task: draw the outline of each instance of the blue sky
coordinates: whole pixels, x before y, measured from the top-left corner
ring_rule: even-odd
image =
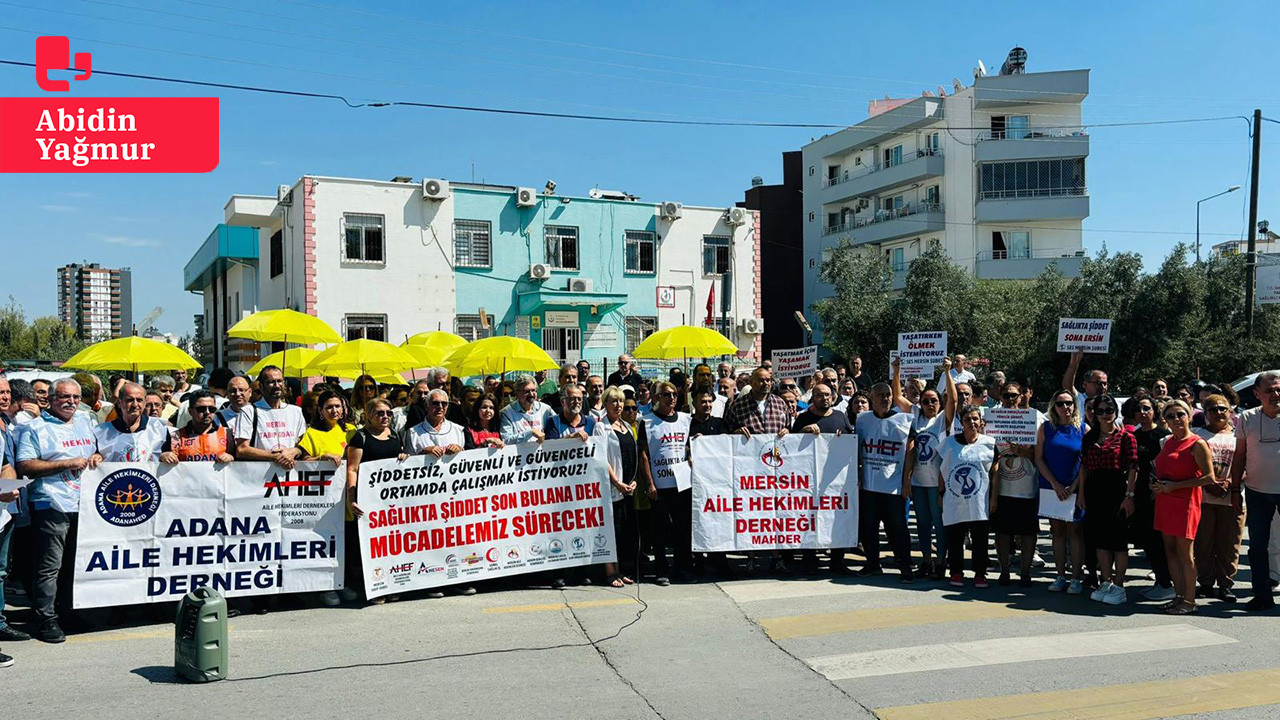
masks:
[[[1028,48],[1030,71],[1091,68],[1091,94],[1084,107],[1086,122],[1104,123],[1247,115],[1257,106],[1280,118],[1280,89],[1270,71],[1280,63],[1271,6],[1244,2],[1208,7],[1190,3],[984,4],[985,11],[956,13],[954,3],[913,3],[907,11],[864,3],[426,3],[395,0],[365,4],[320,0],[174,0],[170,2],[0,0],[0,58],[33,62],[36,34],[71,35],[73,52],[92,51],[95,68],[339,94],[355,99],[408,100],[594,114],[846,124],[864,119],[869,98],[914,96],[957,78],[969,84],[977,58],[996,68],[1014,44]],[[216,171],[201,175],[0,175],[0,207],[4,212],[7,289],[32,316],[55,313],[55,267],[83,260],[134,268],[134,318],[163,305],[162,330],[189,333],[200,300],[182,290],[182,267],[217,222],[231,193],[266,194],[306,173],[387,179],[401,174],[475,180],[537,186],[553,178],[563,194],[581,195],[594,186],[625,190],[647,199],[724,206],[740,200],[753,175],[780,182],[782,150],[798,149],[820,130],[638,126],[404,108],[348,109],[341,102],[182,87],[98,76],[71,89],[82,96],[220,95],[222,160]],[[1138,251],[1153,268],[1175,242],[1193,238],[1196,200],[1236,184],[1247,185],[1249,141],[1244,120],[1092,129],[1088,174],[1092,215],[1085,223],[1086,248]],[[1205,244],[1242,237],[1248,217],[1245,191],[1204,203],[1201,232]],[[30,69],[0,66],[0,96],[40,95]],[[1264,161],[1260,215],[1280,223],[1279,180]],[[1263,159],[1280,149],[1280,126],[1264,122]]]

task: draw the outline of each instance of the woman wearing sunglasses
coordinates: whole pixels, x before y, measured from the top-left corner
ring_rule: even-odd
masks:
[[[1134,511],[1134,489],[1137,479],[1137,440],[1118,423],[1118,405],[1108,393],[1089,400],[1095,423],[1083,438],[1078,484],[1077,506],[1085,510],[1084,531],[1096,553],[1102,582],[1089,599],[1111,605],[1122,605],[1128,598],[1124,584],[1127,570],[1128,522]]]
[[[939,490],[941,478],[941,458],[939,450],[948,433],[947,417],[955,412],[953,406],[948,405],[949,412],[943,412],[943,401],[937,389],[927,389],[918,394],[918,403],[912,403],[901,391],[901,364],[896,356],[892,361],[892,388],[894,405],[904,412],[912,412],[915,435],[915,463],[911,477],[911,501],[915,514],[917,538],[922,558],[917,574],[939,580],[945,575],[947,552],[946,534],[942,520],[942,501]],[[934,561],[933,546],[936,539],[938,560]],[[908,386],[914,386],[916,378],[908,381]]]
[[[1176,596],[1170,573],[1162,535],[1154,527],[1154,496],[1151,489],[1154,479],[1154,462],[1161,450],[1163,442],[1169,433],[1158,413],[1158,403],[1153,397],[1144,395],[1132,398],[1136,427],[1134,434],[1138,450],[1138,477],[1135,485],[1134,512],[1130,519],[1131,541],[1143,550],[1155,576],[1155,584],[1141,593],[1145,599],[1157,601],[1170,601]]]
[[[357,482],[361,463],[395,458],[402,461],[409,457],[404,452],[400,438],[392,430],[393,409],[386,400],[375,398],[367,403],[363,410],[365,425],[351,435],[346,448],[346,497],[348,510],[346,528],[346,581],[342,596],[345,601],[352,601],[363,596],[364,583],[361,568],[360,547],[356,519],[363,516],[364,512],[357,504]],[[384,598],[377,598],[372,603],[381,605]]]
[[[633,583],[638,571],[635,514],[633,495],[637,486],[639,455],[636,437],[629,423],[623,419],[625,395],[618,387],[608,387],[602,394],[604,416],[596,423],[594,435],[605,444],[606,457],[610,467],[610,488],[618,563],[608,563],[605,567],[607,581],[612,587],[619,588]]]
[[[378,383],[371,375],[360,375],[355,381],[350,396],[350,405],[355,411],[355,424],[362,424],[366,421],[363,416],[365,409],[370,401],[378,396]]]
[[[299,460],[328,460],[336,466],[341,464],[345,455],[349,434],[354,429],[347,424],[347,408],[344,397],[337,390],[324,390],[318,397],[315,414],[297,445],[302,454]],[[359,597],[354,589],[347,585],[340,596],[338,592],[328,591],[322,594],[322,602],[327,606],[337,606],[343,601],[350,601]],[[353,568],[350,548],[348,546],[346,567]],[[354,567],[360,567],[358,550],[355,554]],[[348,512],[346,520],[352,521],[353,517]],[[352,537],[348,528],[348,538]],[[355,545],[359,547],[357,538]]]
[[[1056,392],[1051,400],[1049,421],[1041,425],[1038,431],[1035,459],[1040,475],[1040,489],[1051,489],[1060,501],[1068,501],[1076,492],[1084,433],[1082,429],[1074,392],[1065,389]],[[1082,593],[1085,549],[1080,514],[1077,510],[1072,520],[1050,518],[1057,578],[1048,588],[1050,592]],[[1071,554],[1072,580],[1067,581],[1067,550],[1069,545]]]
[[[1164,607],[1165,613],[1179,615],[1194,613],[1198,607],[1195,602],[1196,574],[1193,544],[1200,520],[1202,497],[1201,487],[1215,482],[1212,454],[1205,440],[1193,433],[1190,424],[1192,412],[1189,404],[1176,398],[1165,405],[1162,412],[1170,433],[1155,461],[1156,481],[1152,488],[1155,498],[1155,528],[1163,534],[1166,553],[1177,597]]]
[[[1201,517],[1194,542],[1194,554],[1200,594],[1207,595],[1212,593],[1222,601],[1232,603],[1237,601],[1232,589],[1237,568],[1245,521],[1241,488],[1230,484],[1230,471],[1236,448],[1235,432],[1231,418],[1231,403],[1224,394],[1215,393],[1205,397],[1204,404],[1205,427],[1194,429],[1196,435],[1206,441],[1212,456],[1215,483],[1203,486]]]

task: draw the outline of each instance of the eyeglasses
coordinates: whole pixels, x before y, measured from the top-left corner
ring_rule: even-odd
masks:
[[[191,412],[201,414],[207,414],[215,412],[216,408],[208,406],[197,406],[191,408]]]
[[[447,401],[432,401],[428,404],[433,407],[447,407],[450,403]]]
[[[929,397],[927,398],[922,398],[920,401],[921,404],[938,404],[939,400],[937,398]]]
[[[1229,408],[1226,406],[1217,405],[1206,408],[1206,411],[1223,412],[1228,412]]]
[[[371,413],[371,416],[382,417],[390,417],[393,415],[392,411],[383,409],[384,410],[376,410]]]
[[[623,411],[624,412],[635,412],[637,411],[637,407],[635,406],[624,406]]]
[[[1105,417],[1116,416],[1116,409],[1109,407],[1105,407],[1103,408],[1098,408],[1094,410],[1095,416]]]
[[[1167,413],[1163,416],[1166,420],[1187,418],[1188,414],[1186,412],[1179,410],[1179,411]]]
[[[659,392],[658,395],[660,397],[665,397],[674,398],[676,397],[676,393],[669,391]]]
[[[1054,402],[1055,407],[1073,407],[1076,403],[1072,400],[1059,400]]]
[[[1002,395],[1003,399],[1008,400],[1016,400],[1020,398],[1020,394],[1015,392],[1013,393],[1005,393]]]

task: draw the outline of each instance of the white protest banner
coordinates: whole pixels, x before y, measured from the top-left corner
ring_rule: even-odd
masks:
[[[156,463],[105,463],[83,472],[76,557],[74,603],[76,608],[172,601],[197,588],[207,585],[226,597],[336,590],[343,587],[345,469],[326,461],[300,462],[290,471],[266,462],[209,463],[193,462],[170,466]]]
[[[1010,443],[1033,446],[1037,443],[1038,425],[1038,412],[1034,409],[994,407],[986,409],[983,415],[985,426],[984,433],[998,440]]]
[[[1256,304],[1259,305],[1280,303],[1280,264],[1258,265],[1255,271],[1256,285]]]
[[[852,433],[838,436],[797,433],[779,439],[772,436],[741,437],[734,435],[703,436],[692,440],[693,470],[693,551],[700,552],[794,548],[818,549],[852,547],[857,544],[858,504],[856,469],[857,437]]]
[[[1058,341],[1058,352],[1072,352],[1079,350],[1089,353],[1097,353],[1104,354],[1109,351],[1109,343],[1112,324],[1112,319],[1103,319],[1060,318]]]
[[[30,484],[31,480],[27,479],[6,479],[0,478],[0,494],[5,494],[15,492]],[[0,502],[0,529],[3,529],[11,519],[11,515],[9,511],[10,503],[6,503]]]
[[[772,350],[770,358],[773,364],[773,374],[777,379],[798,378],[811,376],[818,370],[817,354],[818,346],[809,346],[804,348],[792,349],[778,349]]]
[[[899,333],[897,350],[901,365],[902,377],[932,377],[947,356],[947,331],[930,331],[925,332]]]
[[[616,561],[616,550],[605,448],[594,440],[566,439],[472,450],[439,459],[428,455],[416,456],[402,462],[393,459],[360,464],[357,503],[365,513],[358,523],[367,598],[415,590],[533,572]]]

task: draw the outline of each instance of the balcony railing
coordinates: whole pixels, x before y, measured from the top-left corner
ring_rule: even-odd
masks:
[[[1073,130],[1057,128],[1053,129],[1018,128],[1007,128],[1003,130],[992,130],[980,131],[977,135],[977,141],[1001,140],[1067,139],[1076,138],[1084,139],[1088,138],[1088,133],[1082,130]]]
[[[904,152],[903,158],[899,162],[886,164],[878,162],[851,170],[844,170],[836,176],[825,178],[823,188],[830,187],[910,162],[917,159],[932,156],[942,156],[941,149],[926,148],[915,151],[915,156]]]
[[[1087,187],[1082,186],[1043,188],[1033,188],[1002,190],[980,190],[978,200],[1009,199],[1053,197],[1072,197],[1087,196]]]
[[[879,209],[871,216],[858,218],[852,221],[828,226],[823,229],[823,235],[826,236],[850,231],[873,224],[889,221],[923,213],[943,212],[944,208],[943,203],[937,202],[918,202],[916,203],[909,203],[893,210]]]
[[[1085,256],[1085,250],[1073,251],[1019,249],[1009,250],[1000,250],[979,251],[976,258],[979,262],[995,260],[1043,259],[1076,258]]]

